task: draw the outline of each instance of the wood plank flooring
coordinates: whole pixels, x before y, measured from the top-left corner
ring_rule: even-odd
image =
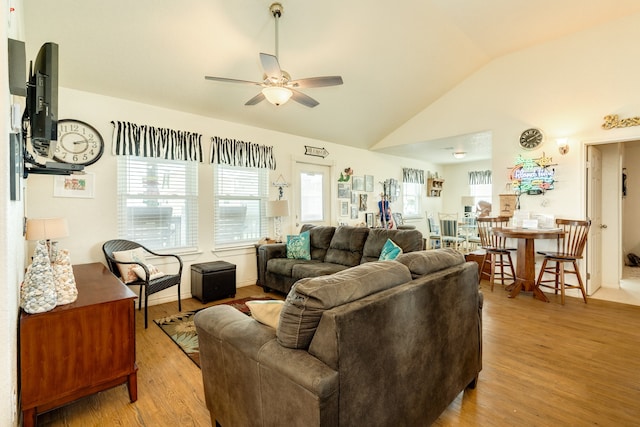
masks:
[[[550,295],[551,303],[544,303],[533,299],[530,293],[522,293],[515,299],[507,299],[507,293],[497,285],[492,293],[487,283],[483,282],[484,303],[483,318],[483,368],[477,388],[460,394],[433,425],[438,426],[588,426],[631,426],[640,424],[640,307],[591,299],[588,304],[574,298],[568,298],[564,306],[560,305],[558,296]],[[137,313],[138,402],[129,403],[125,385],[80,400],[70,405],[38,416],[40,426],[211,426],[205,403],[200,369],[150,320],[177,313],[177,302],[149,307],[149,328],[144,330],[142,312]],[[264,294],[261,288],[251,286],[238,289],[235,299]],[[183,300],[183,311],[202,308],[203,304],[196,300]]]

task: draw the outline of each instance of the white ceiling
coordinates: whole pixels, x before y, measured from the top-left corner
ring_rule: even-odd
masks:
[[[52,40],[60,45],[60,86],[76,89],[361,148],[369,148],[491,60],[513,52],[640,11],[639,0],[419,0],[395,2],[368,0],[281,1],[285,10],[279,25],[279,61],[294,79],[327,75],[342,75],[345,85],[302,90],[321,104],[310,109],[292,101],[278,108],[266,102],[251,107],[243,104],[257,93],[258,87],[205,81],[205,74],[254,81],[262,79],[259,52],[275,53],[275,22],[269,11],[271,0],[109,0],[23,0],[27,57],[33,60],[41,43]],[[485,133],[436,141],[422,142],[384,152],[442,163],[452,161],[451,151],[460,149],[469,153],[465,160],[476,160],[487,156],[487,149],[476,149],[491,133]]]

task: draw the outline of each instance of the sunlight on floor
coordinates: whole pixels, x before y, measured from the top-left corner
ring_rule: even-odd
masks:
[[[601,288],[593,295],[590,297],[592,298],[640,306],[640,268],[635,267],[624,267],[623,274],[623,279],[621,280],[619,289],[605,288]]]

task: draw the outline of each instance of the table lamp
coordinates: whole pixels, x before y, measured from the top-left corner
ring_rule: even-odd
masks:
[[[274,217],[274,225],[275,239],[277,242],[281,242],[281,217],[289,216],[289,208],[287,200],[275,200],[267,202],[266,211],[266,217]]]
[[[26,240],[33,240],[37,241],[45,239],[50,258],[52,257],[51,248],[51,240],[69,236],[68,226],[66,218],[59,217],[57,218],[41,218],[27,219],[26,226]],[[51,261],[55,261],[52,258]]]

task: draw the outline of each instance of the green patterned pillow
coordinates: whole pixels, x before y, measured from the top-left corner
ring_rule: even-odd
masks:
[[[288,235],[287,238],[286,248],[287,252],[287,258],[296,259],[311,260],[310,249],[310,235],[309,231],[305,231],[299,235]]]
[[[379,259],[379,261],[391,260],[395,260],[399,255],[403,253],[402,249],[390,239],[387,240],[382,249]]]

